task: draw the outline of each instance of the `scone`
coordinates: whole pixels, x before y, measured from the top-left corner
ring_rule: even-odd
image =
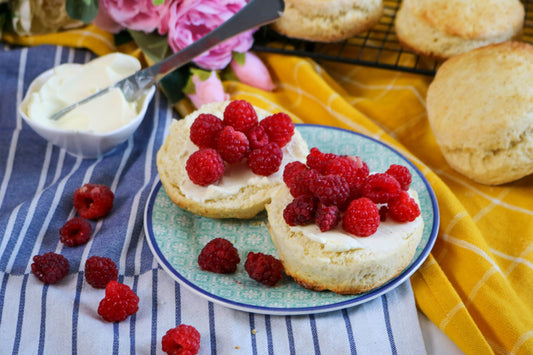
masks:
[[[290,161],[305,159],[308,151],[307,146],[299,132],[295,129],[291,141],[282,148],[283,156],[281,166],[277,172],[268,176],[262,176],[252,173],[243,162],[230,165],[218,182],[205,186],[201,186],[192,182],[186,169],[187,160],[193,153],[199,149],[190,139],[190,133],[191,125],[200,114],[212,114],[220,118],[229,102],[207,104],[180,120],[174,120],[169,128],[169,133],[157,154],[157,167],[162,184],[171,200],[180,207],[198,215],[215,218],[251,218],[264,209],[264,205],[270,201],[273,189],[282,183],[283,168]],[[259,121],[272,114],[255,107]]]
[[[395,24],[395,29],[399,42],[410,50],[420,55],[438,60],[444,60],[460,53],[490,44],[516,39],[521,36],[524,20],[524,6],[519,0],[403,0],[396,15]]]
[[[285,271],[300,285],[308,289],[317,291],[330,290],[339,294],[355,294],[371,290],[385,283],[400,273],[410,262],[415,253],[423,232],[423,221],[421,215],[412,222],[400,223],[388,219],[380,224],[376,233],[367,237],[356,237],[345,232],[339,227],[322,233],[315,223],[302,226],[290,226],[284,221],[283,212],[292,199],[288,189],[284,184],[278,190],[271,203],[266,206],[272,240],[277,250]]]
[[[443,63],[429,87],[427,94],[427,109],[429,122],[438,144],[446,160],[452,168],[475,181],[483,184],[494,185],[510,182],[533,173],[533,91],[531,87],[533,80],[533,46],[518,41],[486,46],[454,57]]]
[[[271,26],[275,31],[288,37],[320,42],[331,42],[340,41],[351,37],[359,33],[365,32],[376,25],[381,17],[383,12],[383,4],[382,0],[285,0],[285,10],[281,18],[274,22]]]

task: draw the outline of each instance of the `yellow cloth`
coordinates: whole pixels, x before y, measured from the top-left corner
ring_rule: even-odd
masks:
[[[315,123],[342,127],[366,134],[395,146],[418,166],[431,184],[438,199],[441,221],[438,238],[431,255],[411,279],[418,307],[467,354],[533,354],[533,176],[500,187],[491,187],[477,184],[453,171],[444,160],[427,121],[425,102],[426,92],[432,78],[423,76],[337,63],[326,63],[321,66],[309,59],[271,54],[261,54],[270,69],[277,86],[275,92],[266,92],[235,82],[225,82],[225,88],[232,98],[245,99],[262,108],[290,113],[297,122]],[[100,55],[117,50],[113,45],[112,36],[91,26],[59,34],[31,37],[4,36],[4,40],[25,45],[54,44],[88,48]],[[127,46],[117,49],[141,55],[135,47]]]

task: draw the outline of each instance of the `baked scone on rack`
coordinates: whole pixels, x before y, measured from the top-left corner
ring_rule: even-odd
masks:
[[[307,145],[287,114],[281,112],[271,113],[253,106],[244,100],[237,100],[204,105],[194,112],[179,120],[174,120],[169,128],[169,132],[157,155],[157,168],[162,184],[171,200],[183,209],[202,216],[216,218],[251,218],[263,210],[266,203],[270,202],[273,189],[283,183],[282,176],[284,166],[289,162],[296,160],[304,160],[308,152]]]
[[[520,38],[523,30],[524,20],[524,5],[518,0],[403,0],[395,17],[395,29],[399,42],[405,47],[411,51],[425,57],[441,61],[464,52],[493,43],[497,43]]]
[[[285,10],[280,19],[271,24],[271,28],[275,31],[288,37],[319,42],[334,42],[341,41],[373,28],[379,21],[383,13],[383,0],[285,0]]]

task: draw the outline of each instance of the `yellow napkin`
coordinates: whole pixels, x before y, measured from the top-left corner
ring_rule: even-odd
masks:
[[[411,279],[418,307],[467,354],[533,354],[533,176],[503,186],[491,187],[477,184],[453,171],[444,160],[427,121],[425,99],[430,77],[331,62],[320,65],[309,59],[271,54],[260,54],[271,70],[277,87],[274,92],[266,92],[235,82],[224,82],[225,88],[233,99],[245,99],[264,109],[288,112],[298,122],[324,124],[350,129],[382,140],[397,148],[417,165],[431,184],[438,199],[441,221],[438,238],[431,255]],[[54,44],[87,48],[99,55],[118,50],[142,56],[132,45],[115,49],[112,36],[92,26],[58,34],[29,37],[4,36],[4,40],[25,45]],[[191,110],[183,101],[178,107],[182,111]]]

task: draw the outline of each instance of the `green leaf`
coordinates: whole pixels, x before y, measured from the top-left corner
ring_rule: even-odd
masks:
[[[160,85],[167,98],[171,104],[176,103],[184,97],[183,89],[186,85],[190,75],[188,66],[184,66],[175,70],[166,76],[160,81]]]
[[[191,68],[190,70],[192,75],[196,75],[201,81],[205,81],[208,80],[211,75],[211,71],[207,71],[202,69],[195,68]]]
[[[159,62],[167,56],[169,51],[169,46],[166,37],[160,35],[156,32],[151,33],[147,33],[140,31],[127,30],[134,40],[137,45],[142,51],[145,54],[152,60],[155,62]]]
[[[245,64],[245,60],[246,54],[245,52],[234,52],[236,51],[232,52],[232,57],[237,63],[237,64],[241,66]]]
[[[85,23],[91,23],[96,16],[98,11],[98,0],[66,0],[66,11],[69,17],[73,19],[81,20]]]
[[[164,4],[164,0],[152,0],[153,5],[155,5],[155,6]]]

